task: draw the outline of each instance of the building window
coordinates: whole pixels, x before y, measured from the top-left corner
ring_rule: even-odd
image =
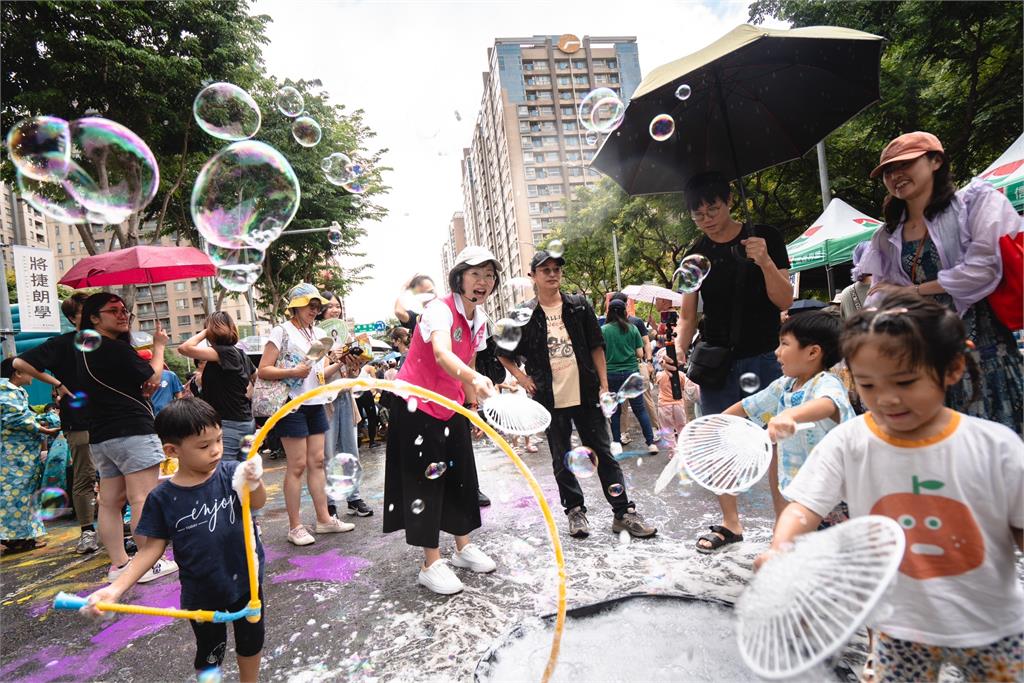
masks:
[[[193,298],[192,300],[192,304],[194,308],[202,308],[203,304],[203,302],[202,298]]]
[[[76,243],[74,242],[70,242],[69,244],[69,248],[70,252],[75,253],[76,251]]]
[[[198,280],[193,280],[191,283],[191,291],[194,292],[199,292],[200,290],[200,284]]]
[[[521,116],[528,116],[528,107],[522,105],[518,107],[518,115]]]
[[[62,254],[63,252],[63,245],[59,243],[57,245],[57,252],[58,254]]]
[[[184,282],[176,282],[175,285],[175,292],[183,292],[187,290],[188,283]]]
[[[559,70],[567,70],[569,67],[569,62],[566,60],[561,60],[556,62],[556,68]]]
[[[191,322],[191,317],[187,315],[182,315],[177,317],[177,322],[179,326],[188,326]]]
[[[184,298],[177,298],[176,301],[176,306],[179,310],[183,310],[188,308],[188,299]]]
[[[570,106],[562,106],[561,109],[561,115],[564,117],[571,117],[575,116],[575,109]]]
[[[162,284],[153,286],[153,292],[155,297],[166,297],[167,293],[166,285]]]
[[[556,162],[561,160],[560,154],[557,152],[547,152],[545,156],[547,161],[556,161]]]
[[[559,91],[559,99],[565,101],[572,100],[572,93],[569,91]]]
[[[573,60],[572,65],[573,69],[586,70],[586,60]]]
[[[571,81],[569,76],[559,76],[557,79],[557,84],[560,86],[570,86]]]
[[[540,106],[540,116],[553,116],[553,107],[549,106]]]
[[[540,204],[536,202],[529,202],[529,213],[534,216],[540,212]]]
[[[528,197],[538,197],[538,187],[535,185],[527,185],[527,191]]]
[[[524,169],[525,178],[528,180],[532,180],[536,178],[536,169],[533,167],[528,167]]]

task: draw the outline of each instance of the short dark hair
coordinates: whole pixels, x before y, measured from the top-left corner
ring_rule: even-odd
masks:
[[[44,412],[49,411],[55,409],[59,410],[59,404],[57,403],[52,402],[47,404],[46,404],[44,408]]]
[[[161,442],[180,445],[185,438],[199,435],[206,427],[221,426],[221,419],[218,413],[210,404],[199,398],[182,398],[171,402],[156,415],[155,422],[155,430]]]
[[[819,310],[791,316],[781,325],[779,333],[780,337],[786,334],[792,335],[802,347],[817,345],[822,349],[823,368],[827,369],[838,363],[841,358],[839,343],[841,328],[841,324],[838,316],[830,312]]]
[[[718,199],[727,204],[731,195],[731,190],[729,182],[721,173],[712,171],[696,175],[689,180],[684,190],[684,196],[687,207],[691,211],[695,211],[703,204],[713,205]]]
[[[8,379],[12,377],[15,370],[13,364],[13,357],[8,357],[0,361],[0,377]]]
[[[79,314],[83,308],[84,302],[88,299],[89,295],[83,292],[75,292],[62,302],[60,307],[63,314],[69,322],[74,322],[73,318]]]
[[[127,305],[121,297],[115,294],[104,292],[98,292],[87,297],[87,299],[82,303],[80,329],[95,329],[95,325],[91,319],[94,316],[99,317],[99,312],[105,305],[111,301],[117,301],[127,306]],[[119,337],[127,342],[130,342],[130,333],[126,332]]]

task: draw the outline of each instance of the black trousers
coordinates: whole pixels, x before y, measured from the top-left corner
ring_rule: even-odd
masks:
[[[369,442],[371,446],[375,444],[378,430],[378,421],[377,408],[373,391],[366,391],[355,400],[362,411],[366,422]]]
[[[583,445],[593,450],[598,458],[597,473],[605,496],[611,506],[616,518],[619,518],[635,505],[629,501],[620,464],[611,455],[607,420],[598,406],[581,406],[558,408],[551,411],[552,421],[546,433],[551,454],[554,474],[558,486],[561,503],[566,512],[575,507],[580,507],[585,511],[584,496],[576,476],[566,467],[565,456],[571,448],[571,432],[574,423]],[[613,484],[622,486],[622,493],[616,496],[608,491]]]

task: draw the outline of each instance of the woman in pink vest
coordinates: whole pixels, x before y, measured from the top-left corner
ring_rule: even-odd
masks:
[[[423,547],[425,559],[418,576],[418,583],[439,594],[455,594],[464,586],[439,553],[440,530],[455,535],[456,547],[451,562],[454,566],[481,573],[493,572],[497,565],[477,546],[469,541],[469,533],[481,526],[477,493],[478,483],[468,419],[432,402],[418,400],[414,410],[393,410],[387,439],[383,529],[385,533],[405,529],[407,544]],[[448,279],[451,294],[431,302],[416,325],[407,357],[397,378],[441,394],[457,402],[471,405],[496,393],[490,379],[474,371],[474,353],[486,346],[486,317],[481,305],[498,286],[500,266],[492,252],[480,246],[469,246],[459,253]]]

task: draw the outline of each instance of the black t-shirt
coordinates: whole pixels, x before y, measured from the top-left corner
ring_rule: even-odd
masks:
[[[154,434],[154,416],[149,400],[142,395],[142,384],[153,376],[153,368],[125,340],[103,337],[102,342],[96,350],[86,353],[75,351],[80,382],[87,395],[87,413],[90,442],[94,444],[120,437]]]
[[[48,371],[62,383],[70,392],[74,393],[82,389],[78,376],[78,366],[75,358],[77,351],[74,346],[74,338],[77,332],[73,331],[52,337],[38,346],[23,353],[19,357],[40,372]],[[73,431],[88,430],[87,414],[84,406],[72,407],[71,403],[76,403],[70,397],[63,395],[60,401],[61,428],[66,432]]]
[[[217,410],[222,420],[241,421],[250,421],[252,417],[250,400],[246,396],[246,390],[251,376],[256,369],[243,351],[234,346],[218,346],[211,346],[218,354],[219,362],[208,362],[203,372],[202,398]]]
[[[140,535],[172,541],[174,548],[174,559],[179,564],[181,589],[181,608],[186,609],[225,609],[233,603],[249,599],[248,572],[245,554],[241,503],[231,484],[234,472],[240,462],[223,460],[206,482],[190,487],[183,487],[166,480],[160,483],[148,494],[136,532]],[[259,533],[255,531],[261,584],[265,565],[263,548]]]
[[[711,260],[711,271],[700,287],[700,293],[703,300],[702,340],[712,345],[729,346],[734,302],[737,298],[736,289],[741,267],[747,270],[738,299],[743,310],[740,319],[740,329],[735,350],[735,358],[749,357],[770,351],[777,347],[780,323],[780,311],[768,298],[763,271],[756,264],[745,259],[743,246],[739,242],[747,236],[742,233],[728,243],[718,244],[703,235],[687,254],[700,253]],[[765,239],[769,256],[778,269],[788,269],[790,265],[784,240],[775,228],[765,225],[753,225],[752,235]]]
[[[641,337],[649,336],[649,331],[646,324],[641,317],[637,316],[628,316],[628,322],[636,327],[640,333]]]
[[[404,322],[399,322],[400,326],[408,329],[410,333],[414,332],[419,318],[420,318],[420,314],[412,311],[407,311],[408,320]]]

